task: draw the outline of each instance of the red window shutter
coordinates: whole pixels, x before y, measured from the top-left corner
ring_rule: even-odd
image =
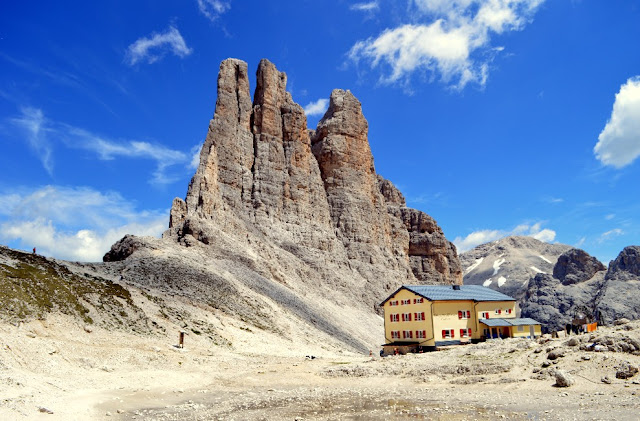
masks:
[[[465,312],[467,313],[467,318],[470,319],[470,311]]]
[[[458,311],[458,315],[459,319],[462,319],[462,311]]]
[[[445,338],[446,336],[446,330],[442,330],[442,337]]]
[[[451,334],[451,337],[454,338],[455,336],[455,330],[453,329],[450,330]]]
[[[486,315],[487,317],[485,318],[489,319],[490,317],[489,313],[487,311]]]
[[[408,321],[411,321],[412,320],[411,315],[411,313],[409,313],[408,316]]]
[[[393,314],[390,314],[390,322],[393,322]]]
[[[472,332],[471,328],[468,328],[468,336],[470,337],[472,336]]]
[[[422,317],[422,320],[426,320],[425,317],[425,313],[423,312],[421,313]]]
[[[498,309],[498,314],[501,314],[501,309]]]
[[[464,335],[465,329],[460,329],[460,336],[463,337]]]

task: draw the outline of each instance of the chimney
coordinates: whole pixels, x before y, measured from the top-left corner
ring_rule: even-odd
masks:
[[[460,290],[460,285],[452,285],[454,291],[455,290]]]

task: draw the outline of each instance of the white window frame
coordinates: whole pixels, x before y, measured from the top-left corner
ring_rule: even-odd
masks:
[[[391,331],[391,338],[394,339],[400,339],[400,331]]]
[[[417,312],[415,313],[414,314],[414,320],[417,321],[424,321],[425,319],[424,312]]]
[[[410,312],[408,313],[403,313],[402,316],[402,321],[404,322],[408,322],[412,321],[411,313]]]
[[[390,319],[391,322],[399,322],[400,320],[400,315],[397,313],[392,313]]]
[[[454,329],[442,329],[446,332],[444,337],[445,339],[449,338],[450,339],[455,338],[455,333]]]
[[[469,319],[471,318],[471,314],[469,310],[459,310],[459,313],[462,313],[462,315],[461,319],[465,319],[463,320]]]
[[[481,319],[489,319],[490,312],[486,311],[487,312],[482,312],[481,315]]]
[[[403,339],[413,339],[413,331],[409,330],[404,330],[403,333]]]
[[[471,329],[469,328],[463,328],[464,334],[460,336],[462,337],[460,338],[470,338],[472,335]]]
[[[410,305],[411,303],[411,299],[405,299],[401,300],[401,305]]]
[[[416,333],[416,338],[419,339],[426,339],[426,331],[424,330],[417,330]]]
[[[392,301],[390,301],[390,306],[398,306],[398,301],[396,300]]]

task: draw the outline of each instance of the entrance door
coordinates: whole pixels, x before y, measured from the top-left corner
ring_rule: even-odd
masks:
[[[535,329],[533,325],[531,325],[530,328],[530,335],[531,339],[534,339],[535,337]]]

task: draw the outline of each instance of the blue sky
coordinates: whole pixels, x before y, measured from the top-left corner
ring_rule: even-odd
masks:
[[[293,1],[188,0],[176,1],[42,2],[24,1],[0,4],[0,224],[0,243],[65,259],[98,260],[123,234],[158,235],[167,227],[171,199],[184,196],[214,109],[218,64],[228,56],[246,60],[252,74],[261,58],[267,58],[288,74],[288,88],[294,99],[308,110],[308,126],[315,127],[334,88],[350,89],[362,103],[377,171],[400,187],[411,206],[431,214],[461,251],[505,235],[518,234],[580,247],[607,263],[627,245],[640,243],[640,30],[640,4],[634,0],[463,0]]]

